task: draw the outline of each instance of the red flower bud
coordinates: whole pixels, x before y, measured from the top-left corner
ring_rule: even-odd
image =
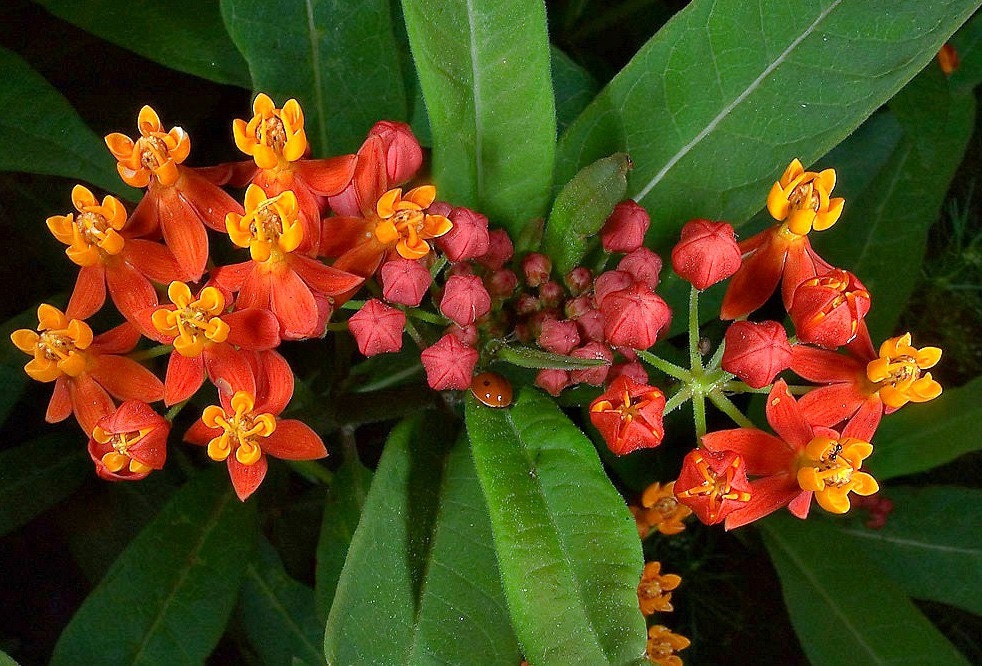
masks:
[[[639,282],[626,289],[610,293],[605,297],[600,309],[603,319],[605,339],[613,346],[623,346],[639,349],[647,349],[655,343],[659,334],[668,328],[671,318],[671,310],[664,300],[648,288],[645,284]]]
[[[540,253],[529,253],[521,262],[524,279],[527,286],[532,287],[536,287],[549,280],[552,267],[551,260],[546,256]]]
[[[722,368],[738,377],[753,388],[761,388],[771,383],[778,373],[790,366],[792,352],[784,327],[776,321],[753,322],[747,321],[735,321],[727,330],[724,337],[725,347],[721,362]]]
[[[605,297],[610,293],[623,290],[632,286],[636,281],[633,275],[625,271],[617,270],[604,272],[597,277],[594,284],[594,297],[598,305],[602,304]]]
[[[423,157],[422,150],[409,125],[401,122],[391,121],[378,121],[367,134],[379,136],[383,141],[383,148],[387,178],[390,187],[394,187],[411,179],[421,166]]]
[[[834,349],[847,343],[855,337],[859,323],[870,309],[870,295],[860,281],[851,273],[837,268],[823,275],[805,280],[796,288],[789,313],[800,341],[830,349]]]
[[[563,288],[559,283],[553,281],[549,281],[540,285],[538,290],[539,298],[545,308],[558,308],[563,301],[565,296],[565,292]]]
[[[544,369],[539,371],[534,381],[535,385],[543,389],[553,396],[557,396],[567,387],[572,383],[568,371],[557,369]]]
[[[663,263],[661,257],[644,246],[626,255],[619,263],[617,269],[631,274],[635,279],[646,283],[653,292],[659,284],[659,276]]]
[[[594,309],[594,305],[592,299],[588,296],[581,296],[574,299],[567,301],[564,308],[564,312],[568,318],[574,319]]]
[[[507,269],[501,269],[494,272],[485,279],[485,285],[493,299],[505,299],[511,296],[514,292],[518,283],[518,278],[514,271]]]
[[[450,203],[438,200],[430,204],[430,205],[427,209],[427,214],[438,215],[449,218],[454,208]]]
[[[525,316],[531,314],[540,310],[542,306],[538,298],[526,293],[521,293],[515,302],[515,311],[518,316]]]
[[[440,306],[440,310],[442,314],[461,326],[472,324],[490,311],[491,302],[489,293],[485,288],[481,279],[477,276],[452,276],[447,280]]]
[[[418,261],[398,257],[384,263],[380,270],[380,274],[383,290],[383,298],[390,302],[414,307],[419,305],[432,281],[429,271]]]
[[[741,253],[737,244],[732,226],[725,222],[714,222],[704,219],[694,219],[685,224],[681,232],[681,239],[672,252],[672,265],[675,272],[698,289],[703,290],[712,285],[733,275],[741,266]]]
[[[400,351],[402,344],[402,332],[406,322],[406,315],[402,311],[387,305],[377,299],[371,299],[356,313],[349,318],[348,326],[356,341],[359,349],[364,356],[372,356],[381,353]]]
[[[611,368],[607,378],[611,382],[621,376],[625,376],[636,384],[647,384],[649,380],[648,374],[644,367],[636,360],[615,364]]]
[[[691,509],[704,524],[711,525],[722,522],[728,514],[737,509],[745,507],[751,496],[751,489],[743,459],[733,451],[712,452],[704,447],[690,452],[684,458],[679,477],[674,486],[674,492],[677,500]]]
[[[570,355],[577,358],[602,360],[605,364],[583,369],[574,370],[569,373],[574,383],[585,383],[598,386],[603,384],[609,372],[610,366],[613,360],[613,355],[609,347],[599,342],[591,341],[579,348],[572,351]]]
[[[489,248],[486,254],[477,258],[477,261],[491,270],[497,270],[503,267],[505,263],[511,259],[514,253],[514,247],[510,238],[504,230],[498,229],[489,233]]]
[[[624,455],[641,448],[654,448],[660,444],[664,436],[663,417],[665,398],[661,390],[646,384],[636,382],[623,375],[614,380],[605,392],[590,404],[590,420],[603,437],[609,449],[617,455]]]
[[[581,266],[576,266],[564,278],[564,283],[571,294],[577,296],[587,291],[592,284],[593,280],[592,272],[588,268]]]
[[[575,319],[580,331],[581,340],[601,342],[605,341],[603,318],[601,312],[595,309],[590,309]]]
[[[543,322],[540,335],[537,341],[540,347],[550,352],[566,355],[580,343],[578,328],[575,322],[568,320],[560,320],[551,319]]]
[[[451,221],[453,225],[450,231],[436,239],[437,245],[447,256],[450,261],[457,262],[478,258],[488,253],[490,245],[490,237],[488,227],[488,220],[486,216],[466,208],[454,208],[447,216]],[[427,211],[432,211],[432,207]]]
[[[448,334],[421,353],[421,360],[426,372],[428,384],[435,390],[457,389],[461,390],[467,388],[471,385],[473,372],[479,357],[477,350],[464,344],[454,335]]]
[[[479,341],[479,329],[473,324],[462,327],[452,324],[445,330],[445,334],[449,334],[454,336],[461,342],[467,346],[476,348]]]
[[[642,246],[645,234],[650,226],[650,218],[646,210],[633,200],[626,200],[617,204],[600,231],[601,241],[605,250],[609,252],[632,252]]]
[[[153,469],[163,469],[166,456],[166,444],[171,424],[142,401],[129,399],[109,414],[99,419],[88,441],[88,451],[100,478],[113,481],[134,481],[144,479]]]

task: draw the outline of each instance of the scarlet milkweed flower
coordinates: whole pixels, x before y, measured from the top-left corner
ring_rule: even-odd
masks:
[[[646,650],[646,655],[650,662],[662,666],[682,666],[683,662],[676,653],[690,646],[691,642],[688,638],[672,632],[666,627],[662,625],[654,625],[649,628]]]
[[[679,502],[675,496],[674,489],[676,481],[663,484],[656,482],[647,487],[641,497],[640,506],[631,506],[630,508],[635,518],[639,532],[639,536],[644,540],[654,529],[664,535],[673,535],[684,531],[685,527],[683,520],[692,514],[692,510],[687,506]]]
[[[813,250],[807,235],[812,229],[820,231],[829,228],[839,219],[845,200],[829,197],[836,178],[834,169],[827,169],[819,173],[805,171],[799,160],[794,159],[779,180],[773,186],[767,201],[767,209],[779,223],[740,243],[739,248],[743,255],[743,263],[733,276],[724,297],[720,317],[725,320],[735,319],[746,315],[763,305],[774,291],[779,281],[782,282],[782,297],[786,309],[790,307],[795,288],[805,280],[833,269]]]
[[[690,508],[705,525],[712,525],[721,522],[730,514],[746,505],[751,500],[751,489],[747,475],[746,466],[742,457],[733,451],[720,452],[700,448],[688,453],[683,460],[682,468],[673,489],[677,500]]]
[[[268,469],[267,456],[290,460],[311,460],[325,457],[327,452],[322,440],[310,427],[298,420],[278,418],[293,394],[293,375],[286,360],[273,350],[253,355],[256,380],[255,393],[233,385],[230,391],[219,391],[220,405],[211,405],[205,408],[200,419],[184,434],[184,441],[206,447],[208,456],[218,462],[226,462],[233,486],[240,500],[245,501],[261,484]]]
[[[143,479],[153,470],[162,469],[166,458],[166,444],[171,424],[142,401],[128,400],[121,404],[116,410],[100,419],[89,436],[88,451],[96,467],[97,476],[112,481],[135,481]]]
[[[148,277],[156,281],[166,282],[180,275],[181,271],[172,253],[164,246],[151,241],[132,237],[124,205],[116,197],[106,196],[100,203],[90,190],[77,184],[70,195],[77,214],[58,215],[47,218],[46,224],[53,235],[61,242],[67,245],[66,254],[72,262],[81,267],[66,311],[70,318],[86,319],[100,309],[104,304],[107,290],[120,313],[132,323],[138,324],[140,312],[157,304],[157,295]]]
[[[174,351],[170,355],[164,385],[164,400],[167,405],[175,404],[188,398],[200,388],[206,375],[216,386],[221,379],[241,387],[253,387],[252,371],[246,358],[237,348],[253,351],[272,349],[279,344],[279,324],[274,314],[265,309],[251,308],[226,311],[226,298],[220,290],[213,286],[205,286],[195,299],[186,283],[175,281],[168,286],[168,296],[173,305],[159,307],[151,315],[152,325],[159,334],[155,337],[165,344],[174,344]]]
[[[849,342],[858,334],[859,324],[870,309],[870,294],[856,277],[847,271],[834,269],[824,275],[807,279],[796,288],[789,312],[799,341],[820,346],[829,349],[834,349]]]
[[[116,408],[110,395],[122,400],[133,399],[154,403],[163,397],[163,384],[152,373],[134,360],[121,356],[134,348],[140,337],[139,331],[127,322],[96,337],[85,322],[67,317],[63,312],[48,304],[41,304],[38,309],[38,330],[20,329],[11,333],[11,340],[18,349],[34,357],[24,368],[29,377],[43,383],[54,382],[54,390],[47,409],[46,420],[51,423],[62,421],[73,413],[85,433],[90,435],[99,420]]]
[[[645,384],[638,384],[623,374],[613,381],[605,392],[591,403],[589,410],[591,421],[601,434],[611,451],[617,455],[624,455],[640,448],[654,448],[660,444],[664,436],[663,416],[665,397],[661,390]]]
[[[290,189],[268,199],[260,186],[250,185],[245,196],[245,214],[229,213],[226,219],[226,227],[232,241],[236,246],[249,248],[252,261],[223,267],[214,272],[214,282],[232,291],[239,291],[238,304],[241,309],[256,308],[272,310],[279,322],[282,337],[289,340],[308,338],[321,332],[333,310],[333,297],[350,292],[363,283],[363,278],[325,265],[297,251],[303,238],[304,228],[300,221],[297,199]]]
[[[671,592],[681,584],[681,577],[675,574],[661,574],[661,562],[655,561],[646,563],[643,569],[641,580],[637,590],[639,601],[639,608],[644,616],[648,616],[656,612],[669,612],[673,610],[671,602]]]

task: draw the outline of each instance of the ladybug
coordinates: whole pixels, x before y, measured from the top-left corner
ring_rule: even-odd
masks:
[[[512,388],[506,377],[490,372],[484,372],[474,377],[470,387],[471,392],[481,403],[494,408],[502,408],[508,406],[512,400]]]

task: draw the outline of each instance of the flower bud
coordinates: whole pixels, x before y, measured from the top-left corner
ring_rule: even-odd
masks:
[[[518,316],[526,316],[541,310],[542,306],[538,298],[526,293],[521,293],[515,301],[515,311]]]
[[[589,342],[581,347],[572,351],[570,355],[577,358],[603,360],[604,364],[582,369],[570,371],[571,380],[575,383],[584,383],[599,386],[603,384],[608,374],[613,359],[613,355],[609,347],[599,342]]]
[[[599,308],[603,318],[604,336],[608,343],[617,347],[624,346],[636,349],[647,349],[655,343],[659,334],[667,329],[671,320],[671,310],[664,300],[648,288],[645,284],[638,282],[630,288],[608,294]]]
[[[565,296],[565,292],[563,288],[559,283],[553,281],[549,281],[540,285],[538,290],[539,298],[545,308],[558,308],[563,301]]]
[[[606,271],[597,277],[594,284],[594,297],[598,305],[602,304],[605,297],[610,293],[623,290],[631,287],[636,281],[634,277],[629,272],[618,270]]]
[[[650,226],[650,217],[644,208],[631,199],[617,203],[612,213],[607,219],[600,231],[601,241],[604,249],[609,252],[632,252],[642,246],[645,234]]]
[[[625,376],[633,382],[639,384],[647,384],[649,380],[648,374],[643,365],[635,360],[614,364],[611,368],[609,373],[607,379],[612,382],[620,376]]]
[[[659,274],[663,265],[661,257],[647,248],[641,247],[622,258],[618,265],[617,270],[629,272],[637,280],[645,283],[653,291],[657,288],[659,281]]]
[[[790,364],[792,351],[784,327],[776,321],[753,322],[747,321],[735,321],[727,330],[724,337],[725,347],[721,362],[722,368],[738,377],[753,388],[761,388],[771,383],[778,373],[788,368]]]
[[[440,306],[440,310],[442,314],[461,326],[472,324],[490,311],[491,302],[489,293],[485,288],[480,277],[474,275],[468,276],[462,276],[454,275],[447,280]]]
[[[870,309],[870,295],[860,281],[851,273],[837,268],[823,275],[806,280],[796,287],[789,312],[799,340],[804,343],[814,344],[831,350],[847,343],[855,337],[859,323]]]
[[[579,327],[581,340],[586,341],[604,342],[604,327],[602,314],[599,310],[591,309],[574,319]]]
[[[406,315],[402,311],[387,305],[377,299],[370,299],[360,310],[349,318],[348,326],[356,341],[360,352],[366,356],[372,356],[381,353],[400,351],[402,344],[402,332],[406,322]]]
[[[641,448],[653,448],[658,446],[664,437],[663,414],[666,401],[661,390],[643,383],[637,383],[625,376],[620,376],[613,381],[605,392],[591,403],[589,411],[591,421],[603,437],[609,449],[617,455],[624,455]]]
[[[581,266],[576,266],[564,278],[564,283],[571,294],[577,296],[587,291],[592,284],[593,280],[592,272],[588,268]]]
[[[592,299],[588,296],[581,296],[574,299],[567,301],[564,308],[564,312],[568,318],[574,319],[594,309],[594,305]]]
[[[554,397],[559,395],[563,390],[571,384],[571,380],[568,371],[557,369],[541,369],[536,377],[534,383]]]
[[[471,324],[463,327],[452,324],[443,333],[452,335],[464,344],[470,347],[476,348],[479,341],[479,331],[476,325]]]
[[[384,263],[380,269],[380,274],[383,290],[383,298],[390,302],[414,307],[419,305],[432,281],[429,271],[418,261],[398,257]]]
[[[521,262],[524,279],[527,286],[532,287],[536,287],[548,281],[549,280],[552,267],[551,260],[546,255],[539,253],[529,253]]]
[[[489,249],[485,254],[477,258],[477,261],[491,270],[499,270],[511,259],[514,253],[514,247],[511,240],[508,235],[504,230],[498,229],[489,233]]]
[[[725,222],[714,222],[704,219],[695,219],[686,223],[682,229],[680,242],[672,250],[672,265],[675,272],[698,289],[702,290],[733,275],[741,266],[741,253],[737,244],[732,226]]]
[[[479,357],[477,350],[464,344],[455,336],[448,334],[421,353],[421,360],[427,375],[427,380],[430,387],[436,390],[456,389],[460,390],[468,388],[471,384],[473,372]]]
[[[490,237],[488,227],[488,220],[486,216],[466,208],[455,208],[446,215],[453,225],[448,232],[436,240],[437,245],[447,256],[451,262],[458,262],[480,257],[488,252],[490,245]]]
[[[504,268],[494,272],[485,279],[485,285],[488,290],[493,299],[505,299],[511,296],[514,292],[518,283],[518,278],[514,271]]]
[[[394,121],[378,121],[369,132],[369,136],[376,135],[382,139],[387,178],[390,188],[406,182],[412,178],[418,170],[422,163],[423,155],[421,147],[408,124]]]
[[[537,340],[539,346],[547,351],[558,354],[568,355],[572,349],[580,343],[578,328],[576,322],[569,320],[559,320],[551,319],[543,322],[540,335]]]

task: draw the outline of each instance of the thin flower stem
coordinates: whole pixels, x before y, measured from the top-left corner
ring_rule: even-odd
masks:
[[[174,349],[173,345],[165,344],[167,345],[159,345],[146,349],[137,351],[129,355],[131,359],[139,362],[168,354]]]
[[[173,422],[174,419],[188,402],[187,399],[172,406],[163,417],[169,422]]]
[[[686,383],[690,382],[692,378],[692,374],[687,370],[681,367],[659,357],[645,350],[637,350],[638,357],[645,362],[665,374]]]
[[[288,461],[290,466],[297,472],[308,479],[322,483],[326,485],[331,485],[333,481],[333,476],[332,472],[315,461],[311,460],[305,460],[303,461]]]
[[[725,340],[721,340],[716,350],[710,360],[707,366],[707,371],[711,371],[720,367],[721,361],[725,348]]]
[[[756,428],[755,424],[748,418],[719,390],[709,392],[708,397],[717,408],[732,419],[737,425],[747,428]]]
[[[699,341],[699,315],[698,298],[699,292],[694,285],[690,288],[689,309],[689,360],[691,370],[694,374],[703,369],[701,356],[698,349]]]
[[[601,253],[594,267],[593,272],[595,276],[599,275],[603,273],[611,256],[610,252],[604,250]]]
[[[348,324],[346,320],[342,322],[336,322],[328,323],[325,330],[328,331],[344,331],[348,330]]]
[[[691,389],[687,386],[682,386],[676,393],[672,395],[666,403],[664,410],[665,414],[669,413],[683,404],[687,400],[691,399]]]
[[[366,301],[362,300],[349,300],[340,306],[340,309],[349,310],[359,310],[365,305]]]
[[[419,320],[443,326],[447,326],[450,322],[449,319],[440,315],[416,308],[405,308],[404,310],[408,316],[412,317]]]
[[[747,393],[766,394],[770,392],[771,384],[761,388],[754,388],[749,386],[743,382],[739,381],[729,381],[722,385],[722,390],[728,393]]]
[[[698,392],[693,394],[692,399],[693,414],[697,440],[701,440],[702,436],[706,434],[707,428],[705,402],[705,397],[703,393]]]
[[[448,261],[447,256],[440,254],[430,269],[431,277],[435,278],[442,270],[446,265]]]
[[[420,350],[424,350],[428,346],[422,336],[413,324],[410,319],[406,318],[405,329],[406,331],[414,341]]]

